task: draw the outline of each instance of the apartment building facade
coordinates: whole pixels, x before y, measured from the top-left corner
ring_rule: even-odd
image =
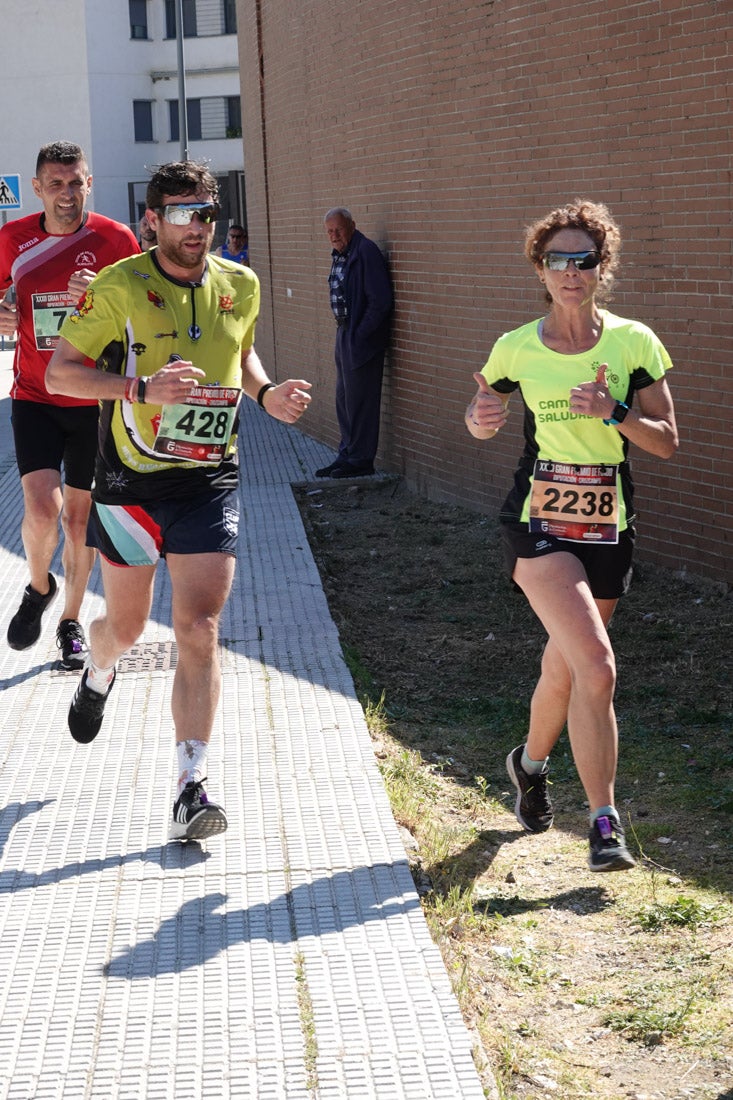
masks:
[[[45,143],[59,138],[78,142],[87,153],[94,178],[91,207],[135,227],[143,208],[146,183],[152,166],[179,158],[182,150],[178,99],[185,90],[189,157],[206,160],[221,183],[224,206],[216,237],[223,237],[228,222],[246,220],[236,9],[233,0],[182,0],[184,85],[179,80],[179,45],[176,35],[176,0],[30,0],[13,20],[4,21],[0,94],[14,109],[4,113],[1,172],[21,175],[22,214],[39,208],[31,187],[37,151]]]

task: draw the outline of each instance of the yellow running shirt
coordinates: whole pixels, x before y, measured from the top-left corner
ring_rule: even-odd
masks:
[[[611,394],[616,400],[632,406],[635,392],[662,378],[672,365],[669,355],[657,336],[646,325],[602,311],[603,330],[599,342],[589,351],[573,355],[557,353],[542,344],[539,333],[540,320],[535,320],[497,339],[482,373],[487,382],[499,393],[508,394],[519,389],[525,405],[524,428],[525,447],[515,478],[515,484],[502,509],[501,518],[505,521],[528,521],[533,469],[536,459],[579,466],[592,465],[618,465],[619,529],[623,530],[633,518],[633,491],[627,458],[629,441],[614,427],[606,425],[601,419],[574,414],[569,411],[570,390],[581,383],[593,380],[600,365],[607,363],[606,380]]]
[[[209,254],[202,282],[182,283],[164,274],[152,250],[108,266],[89,286],[83,299],[62,327],[61,335],[82,353],[96,360],[98,368],[130,377],[151,376],[174,357],[191,362],[206,373],[201,384],[242,388],[241,354],[252,346],[259,307],[259,282],[253,270]],[[153,448],[161,415],[161,406],[117,401],[101,402],[100,441],[93,498],[104,503],[130,503],[236,486],[237,466],[233,437],[227,456],[215,466],[166,457]]]

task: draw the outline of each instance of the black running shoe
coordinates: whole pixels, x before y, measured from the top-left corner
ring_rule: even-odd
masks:
[[[224,832],[227,828],[228,822],[223,807],[209,801],[208,797],[203,785],[205,779],[200,782],[188,781],[173,807],[173,816],[169,839],[176,840],[200,840]]]
[[[56,643],[61,652],[60,663],[61,667],[66,670],[77,670],[84,667],[87,655],[85,634],[81,625],[76,619],[64,619],[59,623],[56,634]]]
[[[39,594],[30,584],[25,588],[22,600],[17,612],[10,621],[7,632],[7,644],[14,650],[24,650],[37,642],[41,632],[43,614],[56,595],[57,591],[57,583],[55,577],[48,573],[49,591],[44,595]]]
[[[635,866],[635,861],[626,847],[624,830],[617,818],[603,815],[599,817],[592,826],[589,835],[589,844],[590,848],[588,864],[591,871],[598,872],[607,872],[631,869]]]
[[[77,742],[85,744],[91,742],[97,735],[101,727],[106,703],[116,677],[114,672],[107,694],[101,694],[87,687],[88,670],[85,670],[81,678],[68,713],[68,725],[72,736]]]
[[[531,775],[522,770],[521,761],[523,746],[520,745],[509,754],[506,760],[507,772],[518,793],[515,804],[515,815],[520,824],[530,833],[541,833],[551,828],[554,818],[552,806],[547,789],[549,769],[546,765],[540,773]]]

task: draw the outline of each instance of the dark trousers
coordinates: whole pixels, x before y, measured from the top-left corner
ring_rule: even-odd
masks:
[[[385,354],[384,350],[357,368],[352,365],[346,338],[346,327],[342,326],[337,329],[335,349],[336,377],[336,411],[341,437],[339,448],[339,460],[354,465],[368,465],[373,463],[378,446],[382,381]]]

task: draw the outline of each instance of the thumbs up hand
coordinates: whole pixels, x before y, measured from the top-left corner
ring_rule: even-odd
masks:
[[[569,410],[576,415],[605,419],[611,416],[616,400],[610,393],[606,379],[608,364],[604,363],[597,367],[595,379],[589,382],[582,383],[570,390]]]
[[[478,387],[477,392],[466,410],[465,421],[469,432],[476,438],[484,439],[496,433],[507,422],[507,410],[505,402],[500,395],[489,386],[484,377],[479,371],[473,375]]]

